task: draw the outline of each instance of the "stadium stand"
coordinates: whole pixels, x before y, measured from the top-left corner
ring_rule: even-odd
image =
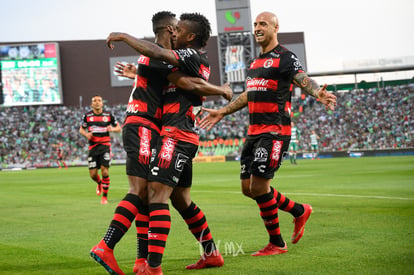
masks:
[[[316,103],[315,99],[311,97],[299,98],[292,98],[293,119],[302,134],[299,143],[299,151],[310,151],[310,136],[311,130],[315,130],[320,137],[320,151],[367,150],[390,149],[410,148],[414,147],[413,137],[414,133],[414,84],[399,86],[390,86],[383,89],[373,88],[366,90],[356,90],[337,92],[337,107],[335,111],[326,111],[324,106]],[[202,140],[227,139],[240,139],[246,135],[248,124],[248,113],[246,108],[226,117],[209,131],[201,130],[200,135]],[[221,100],[216,102],[206,102],[206,108],[218,108],[224,104]],[[205,150],[204,154],[211,154],[212,148],[203,146],[201,150]],[[219,150],[221,146],[216,146]]]
[[[301,138],[299,142],[299,151],[305,152],[310,150],[309,137],[311,130],[315,130],[320,137],[319,151],[373,150],[414,148],[414,84],[398,86],[389,86],[382,89],[372,88],[365,90],[356,90],[336,92],[338,105],[335,111],[327,111],[311,97],[297,98],[292,99],[292,118],[301,133]],[[86,162],[87,156],[87,141],[78,134],[81,117],[90,107],[44,106],[26,106],[24,107],[4,107],[0,109],[0,167],[4,168],[16,166],[23,167],[55,167],[55,153],[52,144],[62,144],[62,148],[66,155],[66,160],[69,165],[78,165]],[[226,117],[210,131],[200,129],[200,138],[199,155],[208,156],[221,155],[238,156],[245,139],[248,123],[248,112],[247,108]],[[112,140],[112,151],[114,160],[124,160],[125,156],[120,135],[113,135]],[[125,105],[105,106],[105,109],[112,111],[120,122],[124,120],[125,110]],[[205,102],[204,107],[218,109],[227,102],[220,100]]]

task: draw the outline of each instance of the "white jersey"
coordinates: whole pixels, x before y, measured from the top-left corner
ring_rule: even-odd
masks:
[[[318,139],[317,141],[318,137],[316,134],[311,134],[310,137],[311,141],[311,145],[317,145],[318,143]]]
[[[298,142],[299,138],[299,134],[300,135],[298,130],[297,127],[296,128],[295,126],[291,128],[291,142]]]

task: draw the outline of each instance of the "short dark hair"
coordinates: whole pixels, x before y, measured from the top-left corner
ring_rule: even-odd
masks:
[[[173,24],[173,20],[175,20],[177,15],[169,11],[160,11],[162,12],[158,12],[153,15],[152,20],[153,30],[154,34],[158,33],[159,30],[169,25]]]
[[[183,13],[180,17],[181,22],[186,20],[195,23],[190,25],[192,29],[190,31],[196,34],[196,43],[201,47],[205,47],[210,37],[211,32],[211,28],[210,23],[207,18],[199,13]]]

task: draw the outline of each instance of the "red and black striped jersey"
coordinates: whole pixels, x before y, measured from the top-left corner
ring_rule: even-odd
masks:
[[[84,115],[81,123],[81,127],[92,133],[92,137],[89,141],[89,150],[98,145],[103,145],[110,146],[110,136],[107,127],[110,125],[114,127],[118,124],[118,122],[112,113],[106,112],[104,111],[100,114],[95,114],[92,109]]]
[[[279,44],[272,50],[255,58],[250,64],[248,69],[246,82],[249,114],[249,122],[248,135],[256,135],[264,133],[268,133],[287,136],[291,135],[290,121],[291,107],[291,98],[293,87],[292,81],[295,74],[299,72],[303,72],[303,68],[295,54],[291,52]]]
[[[168,86],[167,76],[172,70],[173,66],[161,61],[141,55],[138,60],[138,66],[133,89],[128,102],[126,114],[125,124],[133,124],[137,123],[145,125],[159,132],[161,128],[162,106],[163,101],[162,97],[162,93]]]
[[[195,117],[201,109],[203,98],[202,96],[198,96],[182,90],[171,84],[164,92],[164,99],[162,123],[162,130],[161,135],[169,136],[182,141],[193,143],[198,145],[199,137],[195,130]],[[187,75],[193,77],[200,77],[207,81],[208,81],[210,74],[210,67],[205,53],[191,48],[172,50],[180,64],[179,68],[175,68],[174,70],[178,69]]]

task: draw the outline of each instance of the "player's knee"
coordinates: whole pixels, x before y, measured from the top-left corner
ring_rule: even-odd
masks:
[[[242,188],[241,190],[243,195],[250,198],[253,198],[252,194],[249,187],[242,187]]]
[[[168,201],[172,192],[173,188],[167,185],[161,184],[163,183],[154,182],[150,182],[148,185],[148,199],[149,203],[168,203]]]
[[[172,206],[179,212],[186,210],[190,205],[192,200],[188,201],[184,199],[176,199],[176,198],[171,200]]]
[[[92,171],[94,172],[90,171],[90,175],[91,179],[96,180],[98,179],[98,175],[96,171]]]

